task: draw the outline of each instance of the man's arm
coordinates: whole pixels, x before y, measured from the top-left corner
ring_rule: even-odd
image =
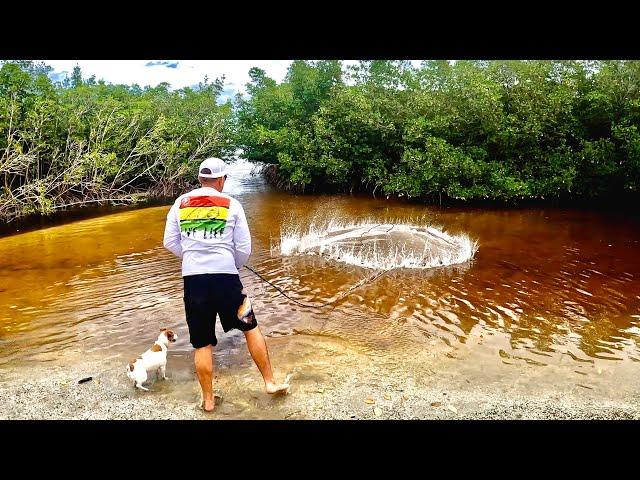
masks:
[[[164,235],[163,246],[177,257],[182,258],[181,235],[178,220],[175,211],[176,205],[175,202],[167,215],[167,217]]]
[[[251,252],[251,238],[245,214],[242,207],[238,202],[238,207],[237,220],[233,230],[234,254],[236,268],[240,269],[245,264],[249,257]]]

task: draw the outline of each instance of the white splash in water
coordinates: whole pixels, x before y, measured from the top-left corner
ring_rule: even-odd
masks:
[[[319,255],[338,261],[375,269],[406,268],[428,268],[465,263],[474,257],[479,245],[465,234],[453,235],[432,226],[419,226],[396,223],[375,223],[368,221],[347,224],[333,221],[325,225],[312,225],[306,230],[292,228],[282,234],[279,249],[283,256],[304,255]]]

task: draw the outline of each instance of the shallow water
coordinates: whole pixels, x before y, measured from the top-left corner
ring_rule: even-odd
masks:
[[[566,364],[579,375],[592,375],[596,368],[614,363],[633,370],[640,358],[637,341],[640,330],[640,222],[630,216],[565,209],[484,209],[440,208],[365,197],[324,195],[296,196],[271,190],[242,163],[230,178],[226,191],[240,200],[245,209],[254,241],[250,265],[289,295],[307,304],[319,304],[333,300],[373,273],[372,269],[321,256],[283,255],[278,252],[283,233],[325,220],[346,223],[367,219],[375,222],[441,226],[450,235],[466,235],[480,246],[472,260],[444,267],[421,269],[396,268],[357,289],[327,309],[316,309],[293,304],[245,269],[240,275],[253,298],[257,319],[272,343],[283,347],[293,338],[329,339],[394,368],[425,354],[474,350],[470,358],[488,358],[507,365],[544,366]],[[161,326],[173,328],[180,336],[170,353],[174,365],[183,365],[182,375],[191,379],[191,347],[184,318],[179,261],[162,248],[162,237],[168,205],[107,215],[0,239],[0,364],[55,361],[60,352],[110,356],[135,357],[154,341]],[[223,369],[251,363],[239,334],[223,335],[218,324],[217,365]],[[290,370],[301,361],[319,368],[337,354],[318,351],[313,361],[299,357],[304,353],[293,340],[281,353],[279,369]],[[258,378],[253,370],[236,381]],[[184,387],[191,394],[195,384],[190,381]]]

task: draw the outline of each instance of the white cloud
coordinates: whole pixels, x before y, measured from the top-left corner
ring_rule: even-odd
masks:
[[[63,72],[72,72],[76,65],[80,66],[83,78],[88,78],[95,75],[96,80],[102,80],[114,84],[137,84],[143,87],[148,85],[155,86],[163,82],[169,83],[173,89],[196,85],[207,75],[210,81],[225,75],[225,87],[236,92],[246,93],[245,85],[250,81],[248,73],[251,67],[257,67],[263,69],[268,76],[280,83],[284,78],[291,60],[155,60],[44,60],[45,63],[53,67],[53,75],[57,75],[57,79],[65,78]],[[358,62],[355,60],[347,60],[342,62],[344,67]],[[168,64],[178,63],[177,68],[166,68]],[[411,61],[415,66],[419,66],[420,61]],[[151,62],[156,65],[146,66]]]
[[[95,75],[97,81],[101,79],[111,84],[137,84],[143,87],[148,85],[155,86],[163,82],[167,82],[175,89],[182,88],[202,82],[206,74],[211,80],[225,75],[225,84],[233,86],[237,90],[244,92],[246,83],[250,81],[248,72],[251,67],[259,67],[278,82],[282,81],[291,62],[287,60],[266,61],[262,60],[206,60],[202,61],[182,60],[169,61],[168,63],[178,63],[177,68],[166,68],[167,64],[146,65],[151,62],[161,62],[157,60],[45,60],[44,62],[53,67],[54,74],[66,71],[71,72],[76,65],[80,66],[83,78],[87,78]]]

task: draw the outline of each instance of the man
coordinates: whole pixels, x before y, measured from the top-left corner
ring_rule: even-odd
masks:
[[[213,382],[213,348],[217,343],[215,332],[216,313],[219,316],[224,332],[237,328],[244,333],[249,351],[264,379],[266,392],[270,394],[287,392],[289,384],[275,384],[264,335],[259,328],[249,300],[243,289],[238,272],[247,260],[251,252],[251,239],[244,211],[240,203],[222,192],[227,177],[225,164],[220,158],[207,158],[200,164],[198,181],[203,186],[179,197],[168,212],[163,244],[172,253],[182,259],[182,273],[184,285],[184,303],[191,344],[195,349],[195,366],[203,396],[203,409],[209,413],[214,410]]]

